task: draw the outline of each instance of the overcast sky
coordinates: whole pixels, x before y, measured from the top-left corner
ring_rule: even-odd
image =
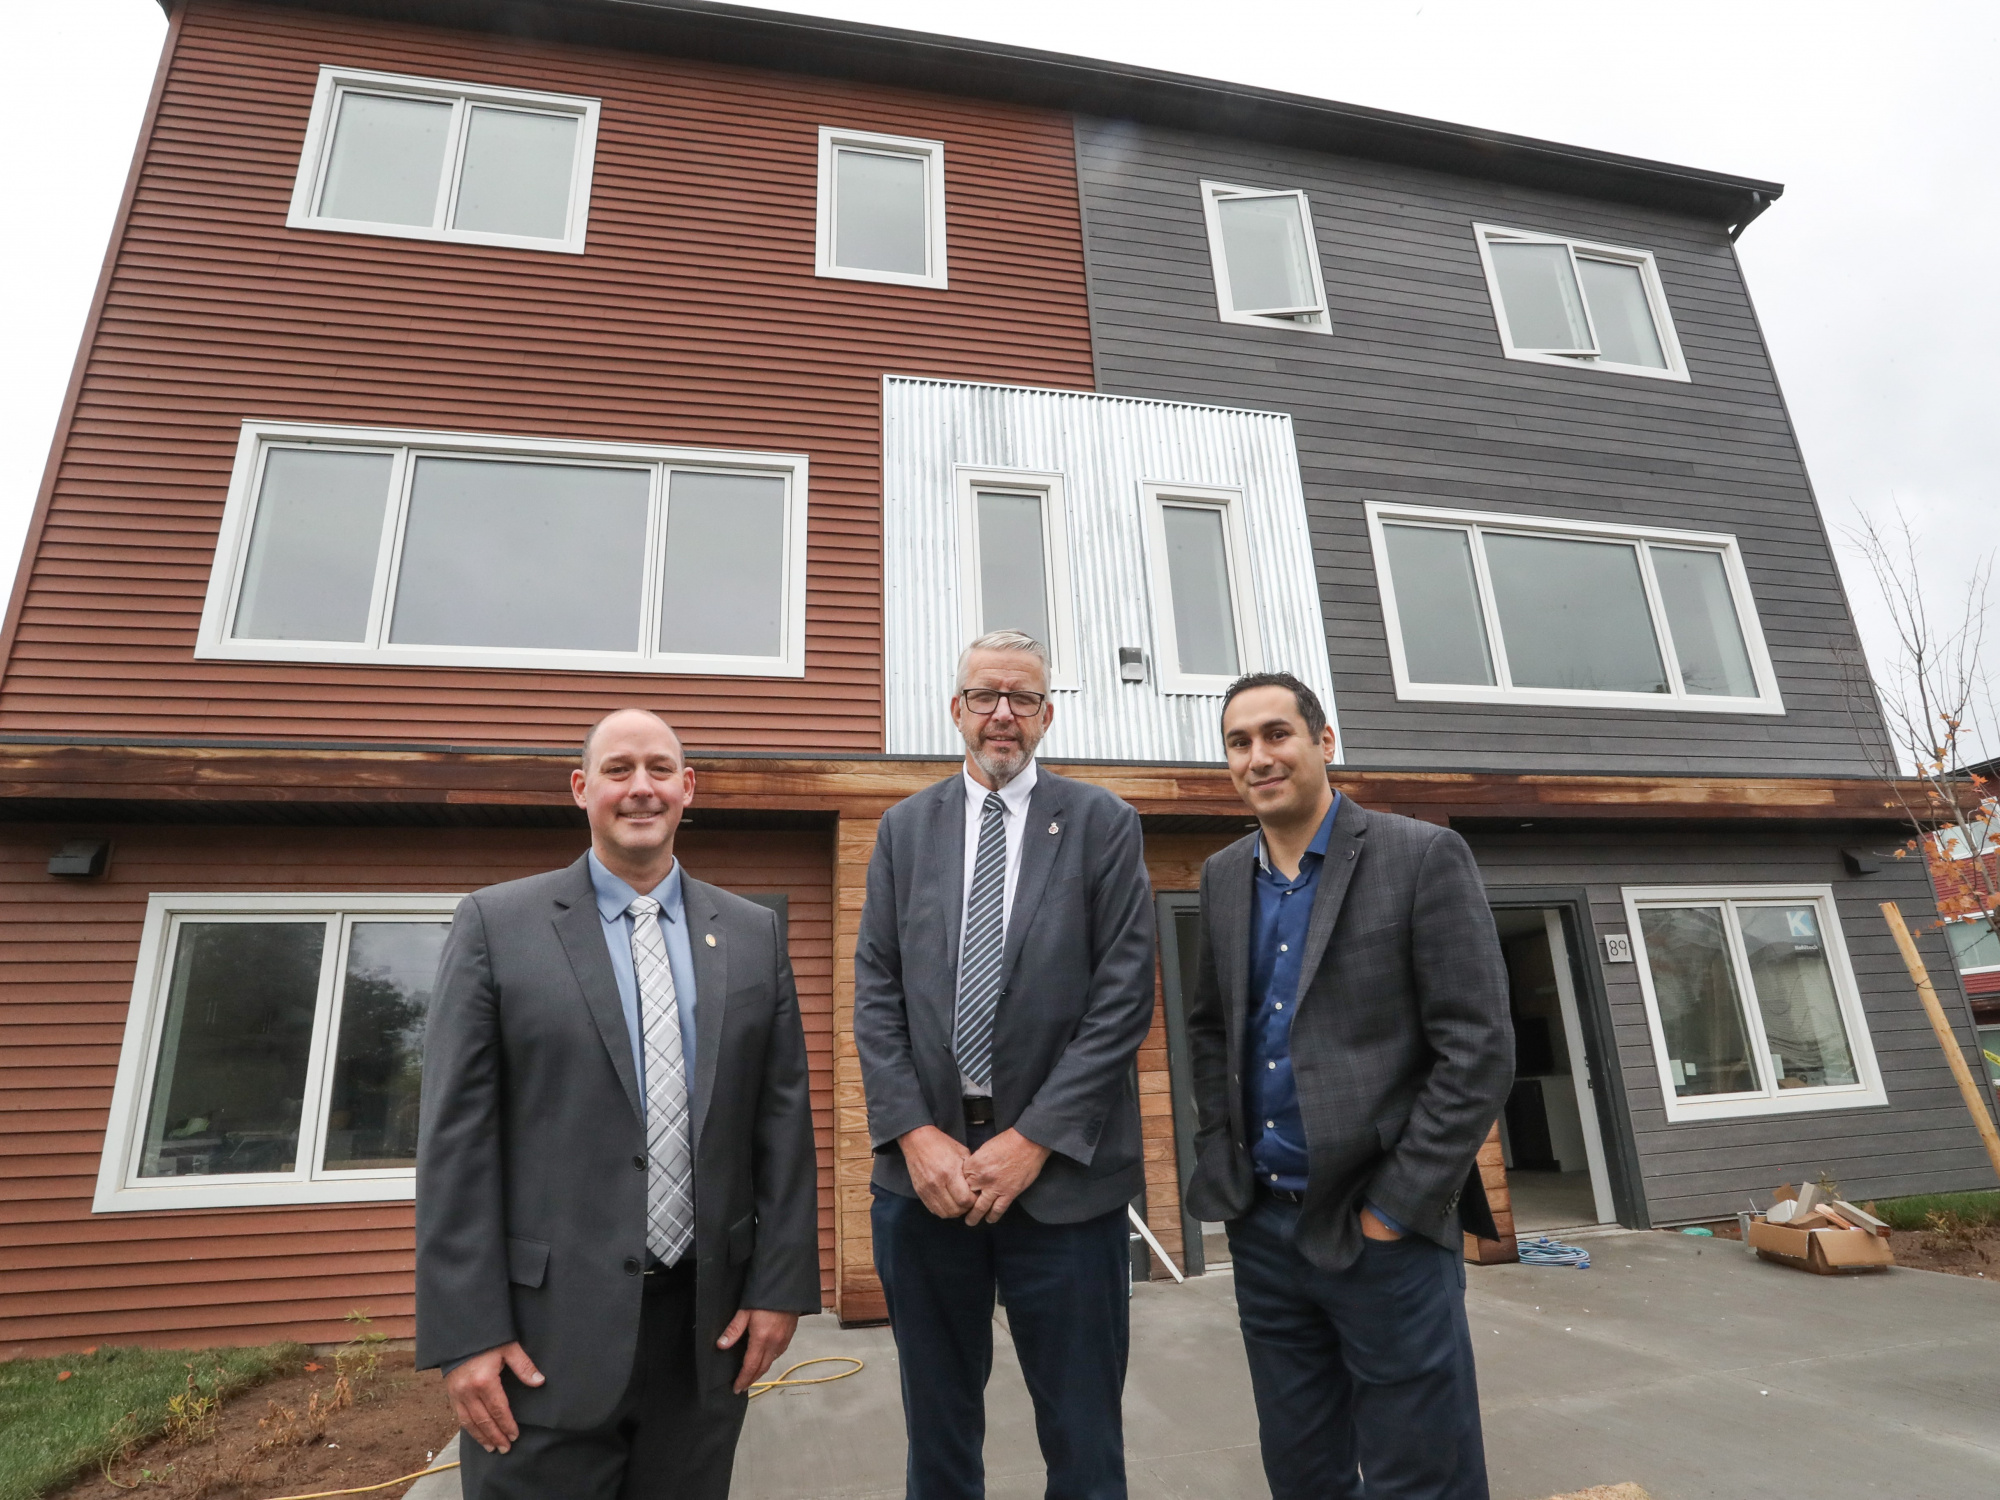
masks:
[[[1973,564],[2000,542],[1994,350],[2000,347],[2000,170],[2000,6],[1977,3],[1850,4],[1829,0],[1680,0],[1672,6],[1617,6],[1598,0],[1227,0],[1008,0],[800,0],[772,7],[1032,46],[1255,84],[1779,181],[1787,192],[1743,237],[1740,252],[1826,517],[1838,538],[1862,510],[1885,516],[1899,502],[1918,525],[1938,591],[1958,594]],[[3,0],[0,20],[0,201],[12,222],[0,242],[0,549],[12,572],[105,248],[165,29],[156,0],[67,0],[53,7]],[[1851,556],[1842,559],[1872,658],[1882,664],[1890,644],[1873,585]]]

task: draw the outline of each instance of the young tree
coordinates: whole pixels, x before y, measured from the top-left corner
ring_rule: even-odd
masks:
[[[2000,786],[1990,756],[1997,743],[1994,689],[1984,661],[1993,560],[1990,554],[1975,565],[1961,597],[1946,602],[1935,598],[1918,563],[1918,538],[1901,509],[1887,528],[1865,514],[1845,537],[1867,565],[1896,634],[1894,651],[1871,675],[1859,659],[1849,664],[1874,691],[1884,717],[1887,741],[1864,733],[1863,742],[1877,747],[1882,777],[1908,818],[1913,832],[1897,857],[1919,856],[1933,847],[1963,876],[1958,892],[1940,891],[1940,905],[1954,917],[1980,916],[2000,941]]]

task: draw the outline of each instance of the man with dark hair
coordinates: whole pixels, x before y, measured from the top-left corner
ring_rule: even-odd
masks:
[[[565,869],[477,891],[459,905],[441,962],[425,1050],[417,1183],[417,1363],[446,1367],[445,1391],[461,1424],[464,1494],[475,1499],[724,1500],[749,1390],[787,1346],[800,1314],[819,1310],[816,1173],[806,1050],[791,967],[771,911],[691,877],[675,858],[675,834],[696,785],[676,733],[652,712],[626,708],[603,717],[587,735],[571,789],[590,826],[590,849]]]
[[[1497,1235],[1474,1159],[1511,1086],[1513,1049],[1506,973],[1480,877],[1465,842],[1450,830],[1361,808],[1328,784],[1336,738],[1314,693],[1289,673],[1257,673],[1231,685],[1221,725],[1231,780],[1260,827],[1206,862],[1201,876],[1201,940],[1187,1014],[1199,1124],[1188,1211],[1228,1225],[1239,1313],[1258,1411],[1264,1465],[1274,1500],[1356,1500],[1365,1494],[1424,1500],[1484,1500],[1488,1492],[1464,1293],[1463,1233]]]

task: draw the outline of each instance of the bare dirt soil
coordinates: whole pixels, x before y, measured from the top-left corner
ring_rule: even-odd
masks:
[[[106,1500],[140,1488],[147,1500],[258,1500],[373,1484],[423,1469],[456,1429],[437,1370],[416,1372],[410,1351],[385,1351],[373,1376],[359,1375],[342,1386],[332,1356],[316,1359],[297,1374],[280,1377],[229,1399],[193,1440],[160,1439],[132,1451],[124,1460],[50,1495],[49,1500]],[[407,1485],[374,1491],[376,1496],[401,1497]]]
[[[1956,1232],[1912,1231],[1891,1231],[1891,1243],[1898,1265],[2000,1282],[2000,1224]]]

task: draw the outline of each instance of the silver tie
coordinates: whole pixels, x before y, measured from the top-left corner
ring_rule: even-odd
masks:
[[[677,993],[659,921],[660,902],[642,895],[631,902],[633,960],[640,1002],[646,1081],[648,1168],[647,1193],[647,1246],[666,1265],[674,1265],[693,1242],[694,1208],[688,1095]]]
[[[971,890],[967,904],[954,1025],[954,1052],[960,1070],[970,1082],[986,1089],[991,1087],[993,1038],[1005,937],[1003,917],[1007,858],[1004,803],[998,792],[989,792],[983,803]]]

